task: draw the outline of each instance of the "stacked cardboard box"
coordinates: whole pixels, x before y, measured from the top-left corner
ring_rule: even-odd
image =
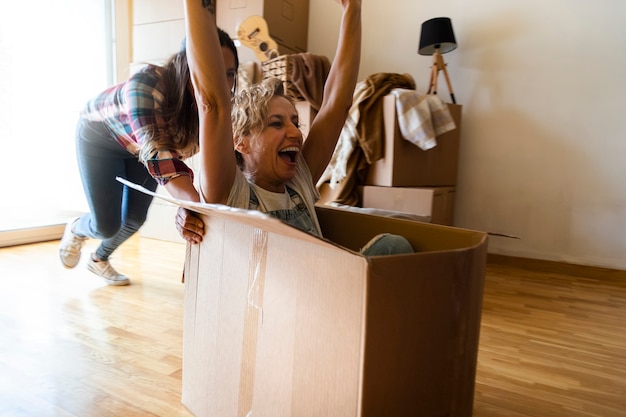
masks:
[[[424,215],[430,215],[433,223],[453,225],[454,196],[457,178],[462,106],[454,104],[447,105],[455,124],[456,128],[437,137],[437,146],[425,151],[403,138],[398,125],[395,96],[389,94],[383,98],[383,113],[385,130],[384,151],[384,158],[372,164],[369,168],[363,192],[363,207],[390,209]]]
[[[388,95],[383,98],[383,113],[385,130],[384,151],[384,158],[375,162],[369,168],[365,185],[411,187],[456,186],[457,178],[462,106],[454,104],[446,104],[455,122],[456,128],[437,137],[437,146],[425,151],[403,138],[399,128],[396,109],[395,96]]]
[[[405,213],[414,214],[430,218],[431,223],[446,225],[453,225],[455,187],[394,187],[364,186],[362,190],[362,207],[392,210]]]

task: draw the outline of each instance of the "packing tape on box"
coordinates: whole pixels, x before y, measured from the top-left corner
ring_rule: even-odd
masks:
[[[255,229],[253,235],[253,252],[249,267],[247,303],[244,326],[240,382],[238,404],[239,411],[238,415],[251,415],[253,397],[256,362],[256,355],[259,325],[263,323],[263,296],[267,255],[268,237],[267,230]]]

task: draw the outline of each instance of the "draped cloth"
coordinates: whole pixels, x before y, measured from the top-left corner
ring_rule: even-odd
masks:
[[[324,86],[326,80],[330,69],[330,61],[324,56],[314,55],[310,53],[291,54],[289,57],[291,65],[291,80],[294,86],[311,106],[314,110],[319,111],[322,102]]]
[[[438,95],[432,94],[418,94],[416,91],[407,89],[395,89],[390,92],[396,97],[396,111],[399,129],[403,138],[409,141],[423,150],[429,150],[437,145],[436,137],[456,128],[455,123],[446,104],[441,99]]]
[[[353,102],[336,147],[330,162],[319,181],[318,186],[325,182],[330,181],[331,187],[338,188],[334,202],[344,205],[356,206],[360,203],[356,186],[364,183],[369,165],[383,157],[384,126],[383,115],[383,97],[396,88],[415,90],[416,86],[411,74],[383,73],[375,73],[357,84],[353,97]]]

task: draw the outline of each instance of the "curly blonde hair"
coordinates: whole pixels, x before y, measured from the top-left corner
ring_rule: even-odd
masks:
[[[295,106],[294,100],[289,96],[285,94],[283,83],[279,78],[268,78],[257,84],[252,85],[247,89],[234,96],[232,102],[231,113],[233,137],[235,142],[235,147],[239,144],[246,138],[253,138],[259,135],[267,126],[268,120],[269,102],[274,96],[284,97]],[[235,150],[238,164],[243,169],[243,159],[240,153]]]

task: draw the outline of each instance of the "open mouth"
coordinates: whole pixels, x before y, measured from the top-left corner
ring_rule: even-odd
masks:
[[[283,159],[291,163],[295,163],[296,161],[297,156],[300,150],[298,147],[289,147],[279,151],[279,156]]]

